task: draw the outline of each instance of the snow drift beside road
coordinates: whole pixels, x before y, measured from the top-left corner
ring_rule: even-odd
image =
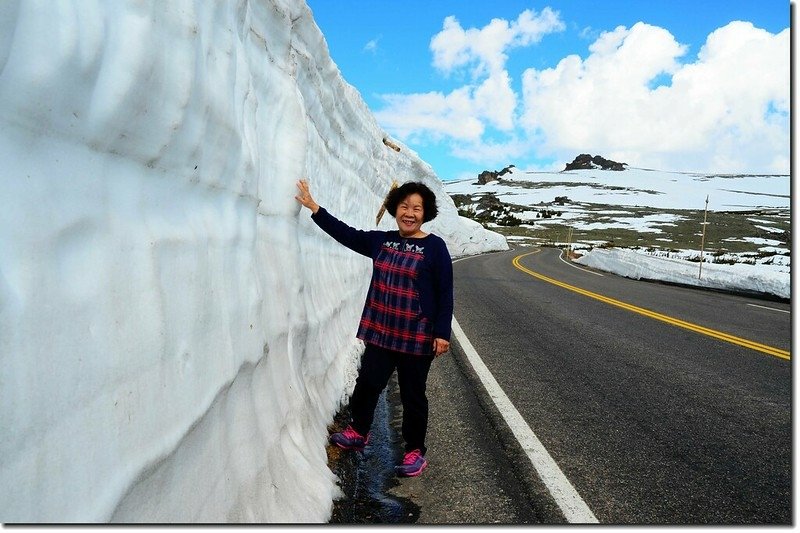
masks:
[[[759,293],[790,299],[791,295],[791,281],[788,267],[780,268],[765,265],[725,264],[703,263],[701,277],[699,263],[692,263],[684,260],[650,256],[630,249],[611,248],[613,249],[594,249],[579,258],[574,262],[634,279],[656,280],[708,288]]]
[[[349,388],[360,349],[354,334],[370,274],[369,260],[344,249],[320,231],[294,199],[297,179],[308,177],[316,199],[342,220],[365,230],[375,226],[375,216],[392,181],[422,180],[437,192],[441,215],[425,229],[441,234],[454,256],[507,247],[504,238],[461,218],[430,167],[404,146],[398,154],[383,144],[383,133],[358,93],[342,79],[308,7],[301,0],[169,1],[122,2],[9,0],[0,4],[0,379],[0,522],[321,522],[328,519],[338,490],[325,453],[327,426]],[[395,228],[392,217],[384,217],[381,228]]]

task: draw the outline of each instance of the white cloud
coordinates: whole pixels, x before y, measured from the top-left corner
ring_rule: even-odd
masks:
[[[478,141],[489,126],[508,133],[515,128],[515,112],[518,98],[511,86],[511,77],[504,68],[507,59],[506,52],[510,48],[527,46],[540,40],[545,34],[564,29],[558,13],[546,7],[540,14],[530,10],[523,11],[516,20],[511,22],[501,19],[494,19],[482,29],[471,28],[465,31],[454,17],[446,17],[442,31],[430,41],[436,67],[447,73],[459,68],[472,67],[474,82],[454,90],[448,94],[437,92],[410,94],[391,94],[382,96],[387,106],[375,114],[381,124],[400,138],[406,140],[410,138],[440,140],[444,138],[474,142]]]
[[[378,43],[382,36],[379,36],[374,39],[373,39],[366,43],[363,49],[363,51],[368,52],[370,52],[374,54],[377,50],[378,48]]]
[[[473,112],[478,118],[484,119],[499,130],[511,130],[514,126],[514,113],[517,103],[516,94],[511,87],[510,77],[506,71],[500,71],[488,78],[474,91],[473,100]]]
[[[510,78],[504,70],[485,79],[479,86],[464,86],[446,95],[440,92],[404,95],[400,94],[382,95],[388,106],[377,112],[376,116],[381,124],[402,139],[430,137],[437,140],[447,136],[460,141],[466,140],[478,141],[485,130],[486,124],[501,130],[509,131],[514,128],[514,111],[517,106],[517,97],[510,84]]]
[[[451,154],[456,157],[482,165],[486,167],[507,165],[511,161],[523,156],[530,150],[529,141],[515,138],[511,140],[503,142],[494,142],[483,140],[477,142],[463,143],[453,143],[451,147]]]
[[[711,33],[695,58],[687,58],[688,47],[680,42],[666,29],[642,23],[597,34],[584,58],[574,54],[563,58],[555,67],[539,70],[530,67],[522,75],[522,94],[515,92],[506,64],[509,50],[539,42],[546,34],[566,28],[558,13],[546,7],[540,14],[527,9],[512,21],[494,19],[484,27],[464,29],[455,17],[447,17],[430,44],[434,66],[444,74],[469,73],[471,82],[449,92],[384,95],[386,106],[376,114],[383,127],[407,142],[451,141],[451,155],[472,161],[506,157],[554,158],[562,165],[579,153],[591,152],[636,166],[674,170],[788,173],[790,161],[789,130],[789,29],[774,35],[747,22],[733,22]],[[595,30],[582,31],[584,38]],[[507,135],[505,142],[496,133]]]
[[[660,165],[668,170],[760,171],[789,172],[789,29],[774,35],[745,22],[733,22],[711,34],[694,62],[681,65],[678,61],[687,51],[667,30],[641,23],[602,34],[590,47],[590,56],[583,60],[576,56],[565,57],[555,68],[542,70],[528,69],[523,75],[523,99],[525,110],[521,122],[529,131],[542,134],[550,151],[610,153],[624,153],[632,164]],[[660,74],[671,75],[671,84],[652,88],[648,85]]]
[[[581,39],[590,40],[596,40],[602,32],[595,29],[590,26],[588,26],[578,31],[578,35]]]
[[[413,138],[428,138],[439,140],[445,137],[461,140],[478,140],[485,128],[473,111],[475,106],[468,86],[454,91],[447,95],[440,92],[434,92],[418,94],[391,94],[381,96],[388,103],[387,107],[375,113],[377,119],[383,126],[401,139],[406,140]]]
[[[433,56],[433,65],[444,73],[449,73],[458,68],[470,65],[474,66],[473,75],[478,76],[503,70],[507,59],[506,51],[511,48],[528,46],[541,40],[544,35],[558,31],[563,31],[565,27],[557,12],[546,6],[539,14],[532,10],[524,10],[516,20],[511,22],[497,18],[481,29],[473,28],[464,30],[454,16],[447,17],[444,21],[442,30],[432,38],[430,45]]]

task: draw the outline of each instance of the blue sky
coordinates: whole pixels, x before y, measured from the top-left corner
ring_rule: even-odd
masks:
[[[307,0],[344,79],[358,90],[386,132],[410,146],[445,180],[473,176],[486,169],[500,169],[511,163],[521,168],[557,170],[580,153],[598,154],[639,167],[684,171],[789,173],[789,47],[790,3],[785,1],[625,0],[590,2],[574,0],[545,3],[504,0],[498,2],[409,0],[399,1]]]

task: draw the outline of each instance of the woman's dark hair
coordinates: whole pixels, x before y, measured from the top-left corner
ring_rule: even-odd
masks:
[[[423,202],[423,222],[428,222],[436,217],[438,213],[435,194],[424,184],[420,182],[408,182],[390,191],[385,200],[384,205],[392,217],[396,216],[396,210],[399,204],[409,196],[415,193],[419,194],[422,198]]]

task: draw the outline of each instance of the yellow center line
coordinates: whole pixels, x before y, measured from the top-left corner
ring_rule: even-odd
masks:
[[[630,311],[651,318],[702,334],[764,353],[786,360],[790,360],[790,352],[774,347],[762,344],[688,322],[639,307],[562,282],[531,270],[523,266],[519,261],[524,257],[540,252],[540,249],[514,257],[512,263],[516,268],[534,277],[577,293]]]

